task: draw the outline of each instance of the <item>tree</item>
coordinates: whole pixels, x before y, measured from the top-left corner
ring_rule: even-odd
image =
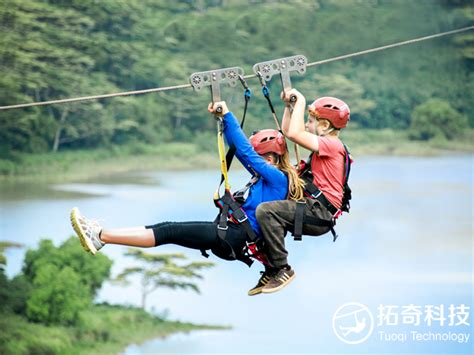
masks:
[[[427,140],[434,138],[445,138],[451,140],[459,137],[468,127],[468,122],[467,117],[461,114],[457,111],[446,101],[438,99],[432,99],[416,107],[415,108],[412,113],[412,119],[410,129],[410,136],[412,139]]]
[[[94,257],[84,252],[76,237],[71,237],[60,245],[59,247],[55,247],[51,240],[42,240],[39,245],[39,248],[35,250],[28,250],[25,256],[23,268],[23,272],[28,279],[33,283],[36,278],[41,268],[45,265],[52,265],[61,270],[68,267],[78,275],[80,283],[86,286],[89,292],[91,298],[95,295],[103,283],[109,277],[112,261],[102,253]]]
[[[79,313],[89,305],[92,300],[90,296],[89,289],[82,283],[79,274],[70,267],[59,268],[53,264],[43,264],[39,268],[33,281],[33,289],[27,302],[27,316],[30,320],[48,324],[74,324],[78,319]]]
[[[94,45],[87,35],[93,23],[91,19],[81,15],[72,9],[62,10],[48,3],[31,0],[22,1],[8,0],[8,5],[2,6],[0,12],[2,18],[9,18],[0,27],[3,39],[0,52],[2,76],[0,87],[7,95],[1,95],[1,101],[18,98],[22,101],[45,100],[60,97],[65,97],[78,94],[77,88],[79,83],[87,81],[89,88],[93,82],[87,77],[94,62],[93,57],[83,54],[83,48]],[[57,132],[56,127],[63,125],[70,111],[68,107],[49,107],[43,111],[34,109],[7,114],[8,120],[2,122],[2,128],[15,137],[22,138],[27,143],[27,147],[17,147],[21,150],[43,151],[53,146],[53,140]],[[19,124],[23,128],[19,132],[14,126]],[[35,142],[34,146],[28,143],[31,139]],[[24,115],[30,118],[25,121]]]
[[[112,262],[109,258],[102,254],[94,257],[84,252],[77,238],[71,237],[58,247],[54,246],[51,240],[42,240],[36,250],[28,250],[25,256],[23,268],[23,274],[13,280],[12,284],[18,290],[27,289],[27,302],[18,302],[14,306],[20,313],[23,309],[30,320],[51,324],[74,324],[78,319],[79,313],[90,304],[101,285],[109,277]]]
[[[301,90],[303,90],[309,101],[308,104],[318,97],[325,96],[331,96],[340,98],[349,104],[351,111],[351,120],[366,125],[371,116],[370,112],[374,109],[376,105],[375,101],[365,98],[364,88],[358,83],[352,81],[343,75],[339,74],[333,74],[328,76],[317,74],[313,74],[309,79],[304,81],[300,84]]]
[[[191,0],[176,2],[161,0],[126,1],[106,0],[3,0],[0,5],[0,105],[148,88],[185,83],[192,72],[239,65],[249,74],[255,62],[302,53],[311,62],[369,48],[452,28],[468,26],[473,18],[472,1],[462,0],[436,2],[402,1],[253,1],[251,7],[239,0]],[[307,95],[334,95],[347,101],[353,113],[351,119],[362,127],[405,129],[409,128],[411,109],[433,97],[443,97],[457,110],[469,117],[470,125],[474,126],[474,115],[469,107],[473,99],[473,31],[311,68],[304,76],[292,75],[294,86]],[[90,101],[84,103],[3,111],[0,115],[0,154],[14,163],[20,156],[18,152],[42,153],[47,151],[83,149],[133,142],[152,144],[178,140],[195,143],[204,140],[196,132],[212,133],[214,128],[213,121],[205,118],[209,90],[202,90],[200,95],[181,90],[127,98]],[[248,81],[255,93],[249,112],[247,132],[274,124],[264,101],[258,98],[258,83],[253,79]],[[239,111],[242,95],[240,89],[223,87],[223,96],[234,110]],[[273,98],[277,100],[281,87],[277,77],[270,82]],[[419,14],[424,14],[425,21],[419,21]],[[277,114],[282,106],[277,104]]]
[[[115,280],[128,285],[130,275],[138,274],[141,278],[142,308],[146,309],[146,300],[149,295],[160,287],[175,289],[191,289],[196,292],[201,292],[195,283],[183,281],[186,279],[203,279],[202,275],[198,273],[199,270],[212,267],[215,263],[207,262],[193,262],[183,265],[179,265],[175,263],[175,259],[186,259],[185,254],[157,254],[147,253],[138,249],[129,249],[125,255],[133,257],[139,261],[142,265],[140,266],[127,268],[118,275]]]

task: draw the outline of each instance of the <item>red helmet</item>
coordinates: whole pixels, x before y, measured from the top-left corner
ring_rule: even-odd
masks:
[[[277,130],[271,129],[266,129],[255,132],[250,138],[250,142],[253,147],[258,154],[265,154],[270,152],[275,153],[282,156],[287,149],[286,140],[282,133]]]
[[[340,129],[345,127],[350,119],[350,110],[348,105],[343,101],[339,99],[332,97],[323,97],[315,100],[312,104],[308,106],[309,113],[316,116],[316,117],[330,121],[335,128]]]

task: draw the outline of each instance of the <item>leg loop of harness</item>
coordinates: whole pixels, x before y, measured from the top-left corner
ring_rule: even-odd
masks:
[[[319,218],[307,215],[306,217],[305,215],[305,223],[324,227],[329,227],[331,232],[333,236],[333,242],[335,242],[338,237],[338,236],[334,229],[335,223],[334,219],[332,218],[329,220]]]
[[[339,216],[336,214],[330,220],[323,219],[306,214],[306,210],[305,209],[306,205],[305,201],[296,201],[295,218],[293,235],[295,241],[301,241],[303,232],[303,225],[306,224],[319,226],[324,227],[329,227],[331,232],[333,236],[333,243],[337,240],[338,236],[334,229],[335,223],[335,219]]]
[[[295,219],[293,236],[295,241],[300,241],[302,240],[303,228],[303,224],[305,223],[306,215],[305,211],[306,203],[305,201],[296,201]]]

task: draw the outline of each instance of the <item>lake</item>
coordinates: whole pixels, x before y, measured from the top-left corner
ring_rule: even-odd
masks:
[[[296,272],[296,279],[279,293],[249,297],[246,292],[257,282],[262,267],[256,263],[249,269],[244,263],[223,261],[212,255],[209,259],[218,265],[205,272],[205,278],[199,282],[201,294],[182,291],[158,290],[148,300],[149,310],[172,319],[208,324],[231,325],[234,329],[225,331],[198,331],[132,345],[124,350],[124,354],[167,353],[387,353],[472,353],[473,333],[471,311],[473,300],[473,156],[421,157],[356,157],[351,174],[353,197],[351,213],[341,216],[336,228],[340,238],[333,244],[331,234],[316,238],[304,237],[302,242],[293,241],[290,235],[286,240],[290,256],[289,261]],[[86,216],[96,218],[106,227],[137,226],[165,221],[212,220],[217,213],[211,199],[219,178],[218,169],[210,171],[153,172],[121,176],[92,183],[45,185],[0,183],[0,240],[15,241],[35,248],[41,238],[49,238],[59,243],[73,234],[68,220],[71,208],[77,205]],[[101,291],[97,301],[139,305],[140,297],[137,284],[125,288],[107,284]],[[101,250],[114,260],[113,274],[134,263],[124,255],[125,247],[110,245]],[[11,277],[20,271],[25,249],[9,249],[7,273]],[[204,260],[198,251],[172,246],[163,246],[149,251],[164,252],[184,252],[193,260]],[[244,170],[232,170],[230,176],[232,186],[239,189],[249,178]]]

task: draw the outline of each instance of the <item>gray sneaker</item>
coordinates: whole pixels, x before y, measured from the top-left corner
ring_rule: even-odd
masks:
[[[295,277],[295,273],[292,269],[288,266],[278,270],[275,274],[271,276],[268,282],[262,289],[261,293],[272,293],[278,291],[289,284]]]
[[[74,207],[71,212],[70,217],[72,225],[74,230],[78,236],[83,247],[87,252],[91,252],[93,255],[105,245],[100,239],[100,234],[102,227],[96,221],[90,220],[86,218],[82,215],[77,207]]]

